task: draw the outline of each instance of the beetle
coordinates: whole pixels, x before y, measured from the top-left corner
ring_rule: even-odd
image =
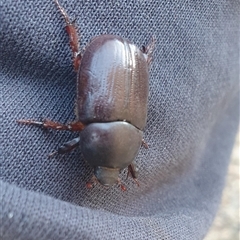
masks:
[[[142,144],[147,149],[147,145],[143,139],[143,130],[146,124],[147,116],[147,109],[149,86],[149,68],[152,58],[155,42],[154,37],[148,46],[141,49],[126,39],[116,35],[111,35],[107,34],[94,37],[87,45],[84,52],[79,51],[79,39],[74,21],[70,21],[65,9],[60,6],[58,0],[54,0],[64,19],[66,24],[66,30],[70,40],[70,45],[73,57],[73,65],[77,75],[76,121],[66,125],[46,119],[42,121],[28,120],[17,120],[18,123],[29,124],[57,130],[78,131],[80,136],[64,144],[55,152],[49,155],[57,153],[63,154],[70,151],[80,145],[83,157],[94,170],[94,174],[91,180],[87,183],[87,187],[91,188],[96,181],[104,186],[109,187],[118,183],[123,191],[127,189],[121,182],[119,178],[119,174],[122,169],[128,167],[128,175],[131,175],[135,182],[139,185],[137,178],[137,170],[134,160]]]

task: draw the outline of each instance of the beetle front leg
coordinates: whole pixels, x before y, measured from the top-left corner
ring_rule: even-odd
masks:
[[[56,130],[60,130],[77,131],[82,131],[84,129],[85,125],[81,122],[76,122],[70,123],[66,125],[56,122],[46,119],[47,120],[39,121],[31,120],[27,119],[29,120],[17,120],[18,123],[25,124],[33,125],[45,128],[48,128]]]
[[[74,70],[77,72],[79,68],[81,60],[81,54],[79,50],[79,38],[76,27],[75,22],[75,20],[71,21],[64,8],[59,4],[58,0],[54,0],[61,13],[63,16],[66,23],[66,30],[69,37],[71,50],[72,50],[73,58],[73,62]]]
[[[140,186],[139,181],[137,179],[138,171],[137,167],[135,163],[133,163],[129,165],[128,168],[127,179],[130,174],[131,176],[137,185]]]

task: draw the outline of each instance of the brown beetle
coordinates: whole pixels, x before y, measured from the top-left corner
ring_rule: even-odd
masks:
[[[120,170],[128,167],[128,175],[130,174],[138,185],[137,172],[134,161],[141,145],[148,146],[142,139],[143,133],[143,129],[146,125],[149,82],[149,67],[152,57],[155,42],[154,37],[149,45],[141,50],[129,41],[119,36],[113,35],[101,35],[93,38],[87,46],[83,54],[79,50],[78,36],[75,26],[57,0],[54,0],[61,12],[66,22],[66,29],[70,39],[70,44],[73,55],[73,61],[74,69],[78,72],[77,77],[77,90],[76,109],[77,121],[66,125],[48,120],[45,120],[41,122],[32,120],[18,120],[20,123],[36,125],[58,130],[78,131],[81,136],[66,143],[51,155],[58,153],[65,153],[70,151],[80,145],[83,156],[94,170],[94,176],[87,186],[92,188],[92,184],[97,180],[103,185],[109,187],[116,183],[120,185],[122,190],[127,189],[121,183],[119,177]]]

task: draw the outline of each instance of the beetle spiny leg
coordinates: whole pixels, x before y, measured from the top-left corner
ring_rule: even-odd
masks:
[[[76,18],[72,21],[70,21],[70,19],[65,10],[59,3],[58,0],[54,0],[61,13],[63,16],[66,23],[66,30],[69,37],[70,45],[72,52],[73,58],[73,62],[74,70],[77,72],[79,68],[81,60],[81,55],[79,49],[79,38],[76,27],[75,22],[76,22]]]

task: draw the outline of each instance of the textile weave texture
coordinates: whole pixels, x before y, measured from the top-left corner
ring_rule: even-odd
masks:
[[[74,138],[78,134],[66,132],[44,131],[36,127],[23,126],[16,123],[16,119],[37,119],[46,118],[65,123],[75,120],[76,74],[73,69],[68,37],[64,29],[64,21],[53,1],[19,1],[8,0],[0,2],[0,68],[1,90],[1,139],[0,232],[2,240],[59,239],[173,239],[184,240],[203,239],[214,218],[221,196],[230,155],[239,121],[239,20],[240,10],[239,1],[188,1],[184,0],[174,1],[129,0],[97,1],[61,0],[60,3],[72,18],[76,20],[81,38],[81,48],[85,47],[92,37],[105,33],[119,35],[130,40],[138,46],[147,45],[153,34],[157,40],[150,72],[150,87],[147,125],[144,132],[144,138],[149,144],[149,150],[141,148],[136,160],[139,170],[140,188],[130,179],[126,179],[126,169],[120,175],[127,188],[127,192],[122,192],[117,186],[107,189],[99,185],[89,190],[85,185],[92,175],[92,170],[84,160],[80,148],[68,154],[48,158],[48,154],[65,142]]]

